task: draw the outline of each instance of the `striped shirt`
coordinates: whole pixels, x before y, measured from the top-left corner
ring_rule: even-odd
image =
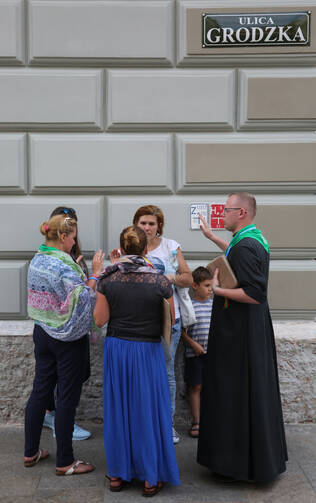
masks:
[[[213,300],[210,298],[205,301],[198,301],[192,298],[192,302],[196,317],[196,323],[188,328],[187,334],[196,342],[198,342],[204,349],[206,353],[207,348],[209,332],[211,316],[212,306]],[[186,357],[192,357],[197,356],[191,347],[192,346],[186,346]]]

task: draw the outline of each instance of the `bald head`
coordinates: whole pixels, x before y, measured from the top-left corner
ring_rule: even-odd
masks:
[[[246,209],[251,219],[255,219],[254,218],[256,214],[256,201],[255,197],[251,194],[246,192],[235,192],[237,193],[233,193],[229,194],[229,198],[233,196],[236,201],[237,205],[241,207]]]

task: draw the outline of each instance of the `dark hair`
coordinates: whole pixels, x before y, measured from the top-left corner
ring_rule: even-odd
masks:
[[[147,243],[147,238],[145,233],[142,229],[138,227],[133,225],[123,229],[120,235],[120,246],[122,250],[125,254],[130,255],[142,255],[146,249]]]
[[[158,231],[161,236],[163,233],[164,220],[164,216],[162,210],[158,207],[154,205],[146,205],[137,209],[136,213],[134,215],[133,219],[133,223],[134,225],[138,225],[138,223],[141,217],[147,215],[151,215],[156,217],[157,219],[158,227]]]
[[[77,222],[78,220],[76,212],[73,208],[68,207],[64,206],[59,206],[54,209],[50,216],[50,218],[56,215],[65,215],[70,217]],[[78,228],[77,233],[75,240],[75,244],[71,250],[70,254],[75,262],[79,256],[82,255],[80,242],[78,236]],[[79,264],[83,270],[87,278],[89,277],[89,271],[86,263],[83,257]]]
[[[72,208],[64,206],[58,206],[60,207],[56,207],[51,214],[50,217],[57,215],[61,215],[63,214],[72,218],[77,222],[78,220],[76,213],[76,211]]]
[[[233,196],[237,197],[240,202],[239,204],[247,209],[248,212],[253,219],[256,215],[256,201],[255,197],[251,194],[247,192],[237,192],[229,194],[229,197]]]
[[[202,266],[199,266],[192,272],[193,282],[198,285],[202,282],[206,280],[208,280],[212,278],[212,275],[210,271],[206,268]]]

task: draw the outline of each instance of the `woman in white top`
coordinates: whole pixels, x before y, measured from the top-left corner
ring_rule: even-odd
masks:
[[[164,218],[163,212],[157,206],[151,205],[139,207],[133,218],[133,224],[143,229],[146,233],[147,239],[148,258],[157,257],[162,260],[165,266],[165,273],[172,284],[181,287],[188,287],[192,285],[192,276],[181,250],[180,244],[171,239],[168,239],[163,236]],[[178,298],[175,290],[174,293],[175,317],[175,322],[172,329],[171,341],[169,351],[165,351],[169,386],[171,398],[172,416],[174,416],[175,408],[176,385],[174,367],[175,356],[181,333],[181,321]],[[179,443],[179,436],[173,428],[173,439],[174,443]]]

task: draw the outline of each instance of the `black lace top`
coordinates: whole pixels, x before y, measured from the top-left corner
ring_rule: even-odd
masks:
[[[98,283],[98,291],[107,297],[110,307],[110,317],[107,335],[130,340],[134,340],[150,342],[159,342],[162,331],[162,299],[171,297],[173,292],[172,287],[168,279],[163,275],[148,273],[124,273],[118,271],[105,278]]]

